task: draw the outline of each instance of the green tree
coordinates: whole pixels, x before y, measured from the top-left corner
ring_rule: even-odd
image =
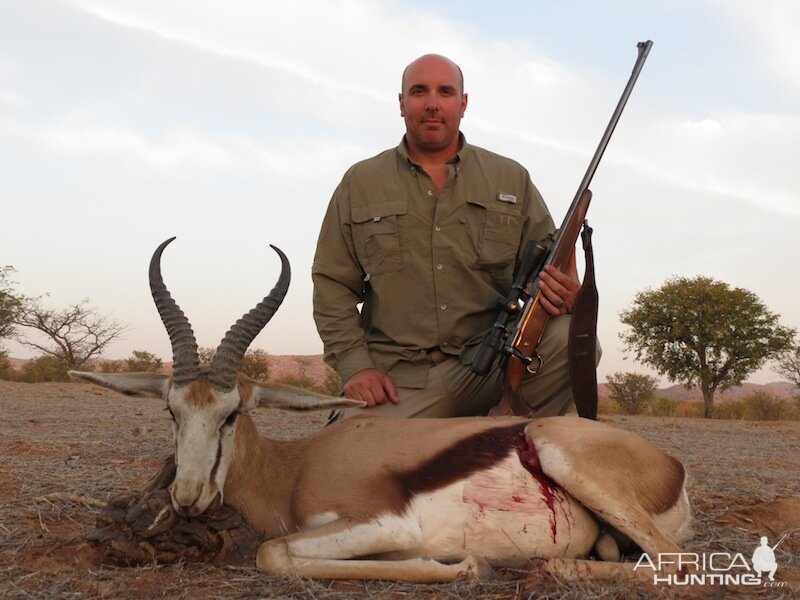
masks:
[[[753,292],[740,288],[734,288],[708,277],[700,276],[694,278],[676,277],[665,282],[660,288],[636,293],[632,307],[620,313],[621,320],[629,329],[619,335],[628,350],[634,353],[637,360],[654,368],[659,374],[688,387],[699,386],[704,397],[704,417],[712,418],[714,393],[743,383],[745,377],[788,348],[795,332],[777,323],[779,316],[769,311]]]
[[[606,377],[606,383],[609,390],[610,398],[615,401],[624,414],[638,414],[654,400],[657,380],[653,376],[628,372],[623,374],[618,372]]]
[[[129,358],[125,359],[126,371],[133,372],[160,372],[163,366],[162,360],[154,354],[143,350],[134,350]]]

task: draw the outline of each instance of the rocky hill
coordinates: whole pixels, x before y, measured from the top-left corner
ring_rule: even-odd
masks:
[[[722,392],[715,393],[715,401],[723,402],[742,398],[757,392],[764,392],[778,398],[785,399],[791,398],[800,391],[790,383],[785,381],[762,384],[745,383]],[[688,389],[681,385],[675,385],[656,390],[656,397],[666,397],[680,402],[689,401],[702,401],[702,391],[696,387]],[[609,396],[606,383],[599,383],[599,397],[603,399]]]

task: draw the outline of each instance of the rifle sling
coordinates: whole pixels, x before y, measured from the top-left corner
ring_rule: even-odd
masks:
[[[597,416],[598,392],[596,368],[598,296],[595,278],[593,251],[591,242],[592,228],[588,226],[588,222],[584,222],[584,227],[581,235],[585,256],[585,272],[583,281],[574,305],[569,335],[568,360],[573,397],[579,416],[595,420]]]

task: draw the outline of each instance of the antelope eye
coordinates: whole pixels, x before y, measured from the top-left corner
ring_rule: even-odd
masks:
[[[238,410],[233,412],[226,418],[226,419],[223,424],[222,427],[229,427],[233,425],[236,419],[239,415],[240,414]]]

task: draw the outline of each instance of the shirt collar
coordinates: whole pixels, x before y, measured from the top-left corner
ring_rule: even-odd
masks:
[[[450,164],[457,164],[462,163],[465,157],[468,147],[465,136],[462,132],[459,132],[459,150],[453,158],[447,161]],[[397,147],[397,151],[407,165],[410,167],[418,168],[419,166],[410,159],[408,152],[406,142],[406,137],[405,134]]]

